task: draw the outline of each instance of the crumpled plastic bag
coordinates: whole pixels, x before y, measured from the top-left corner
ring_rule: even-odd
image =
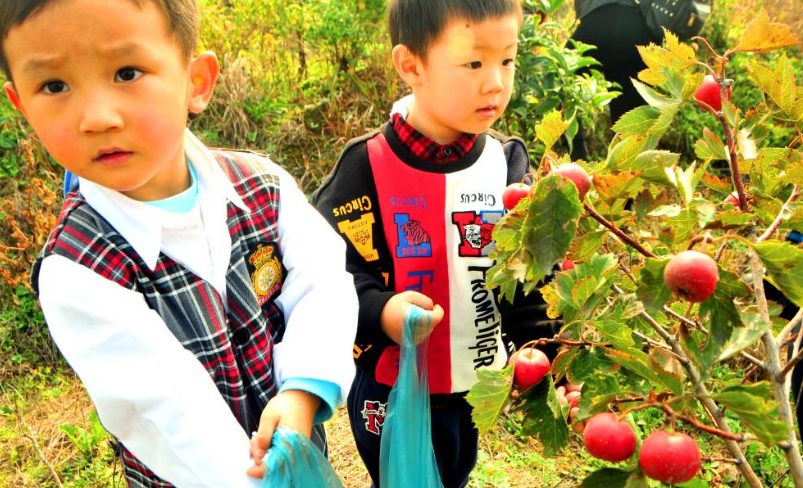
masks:
[[[300,433],[283,427],[277,427],[274,432],[271,444],[263,460],[266,470],[260,488],[343,488],[342,483],[324,455],[307,437]]]
[[[431,326],[431,313],[412,305],[405,314],[400,351],[399,375],[389,395],[386,418],[383,427],[380,451],[380,488],[443,488],[435,457],[432,443],[429,387],[427,375],[426,358],[428,339],[424,339],[417,347],[415,339]]]

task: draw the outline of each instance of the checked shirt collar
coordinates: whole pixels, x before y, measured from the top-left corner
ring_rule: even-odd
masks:
[[[398,113],[393,113],[391,120],[392,128],[399,140],[409,151],[422,160],[438,163],[447,163],[459,160],[469,152],[477,139],[477,135],[463,133],[454,141],[445,145],[439,144],[418,131],[411,125]]]

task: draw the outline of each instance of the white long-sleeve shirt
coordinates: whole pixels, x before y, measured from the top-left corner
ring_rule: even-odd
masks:
[[[82,380],[97,409],[103,425],[141,461],[162,478],[180,487],[257,487],[260,483],[244,474],[250,464],[248,438],[202,365],[171,333],[159,315],[147,306],[143,295],[123,287],[60,255],[50,255],[42,261],[39,277],[39,297],[50,331],[59,349]],[[331,382],[340,386],[339,404],[345,399],[353,377],[352,345],[356,329],[358,305],[352,278],[345,270],[345,245],[307,200],[290,175],[272,163],[267,163],[280,179],[281,194],[278,221],[279,245],[288,274],[276,302],[285,315],[286,330],[282,341],[274,346],[274,368],[277,386],[287,379],[306,378]],[[140,202],[86,180],[80,180],[80,190],[87,202],[126,239],[151,269],[162,252],[210,283],[225,299],[226,275],[231,252],[231,240],[226,222],[226,201],[248,211],[221,168],[201,142],[187,130],[184,152],[199,174],[199,196],[196,208],[180,216]]]

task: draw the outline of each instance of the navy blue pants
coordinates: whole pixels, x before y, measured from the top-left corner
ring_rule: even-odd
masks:
[[[461,488],[468,484],[470,472],[476,464],[478,445],[478,433],[471,420],[471,407],[460,393],[446,395],[436,394],[431,396],[431,417],[433,445],[438,468],[445,488]],[[386,411],[390,387],[376,382],[373,377],[357,366],[357,372],[347,401],[348,413],[352,430],[359,453],[373,481],[375,487],[380,488],[379,483],[380,439]]]

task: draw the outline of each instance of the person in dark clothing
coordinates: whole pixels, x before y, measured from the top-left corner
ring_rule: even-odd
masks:
[[[644,18],[634,0],[575,0],[575,11],[579,24],[570,38],[597,47],[587,54],[600,62],[602,67],[597,67],[604,75],[607,81],[619,84],[622,94],[610,102],[611,123],[615,123],[622,115],[645,103],[629,79],[637,77],[640,71],[646,68],[637,50],[637,46],[652,43],[659,43],[663,40],[655,37],[648,29]],[[581,126],[573,145],[572,159],[584,159],[588,158]]]

